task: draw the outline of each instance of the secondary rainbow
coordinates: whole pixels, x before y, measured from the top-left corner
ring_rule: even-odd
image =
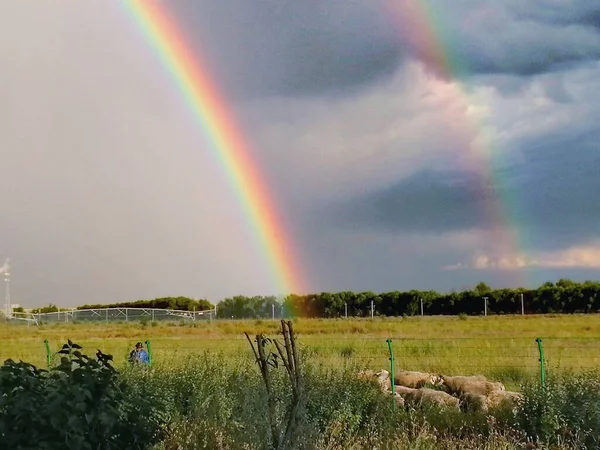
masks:
[[[385,8],[397,25],[400,34],[413,53],[440,77],[447,80],[447,88],[452,89],[460,101],[460,105],[469,119],[456,125],[455,132],[464,151],[465,169],[477,173],[478,181],[472,188],[474,197],[483,196],[485,203],[483,214],[493,233],[493,249],[500,257],[496,264],[512,268],[518,267],[518,259],[524,260],[516,225],[515,204],[496,188],[502,184],[495,173],[493,159],[498,153],[494,146],[494,139],[490,137],[482,120],[468,114],[472,101],[460,80],[468,74],[468,64],[460,59],[442,18],[442,13],[434,10],[429,0],[385,0]],[[521,273],[517,273],[517,281],[522,285]]]
[[[265,181],[254,158],[246,138],[235,123],[233,111],[211,75],[206,63],[197,52],[192,52],[175,22],[158,2],[146,0],[125,0],[126,8],[140,28],[179,88],[185,98],[204,134],[210,142],[209,146],[224,171],[237,198],[257,237],[260,248],[264,253],[272,273],[277,294],[302,293],[305,286],[290,238],[287,234]]]

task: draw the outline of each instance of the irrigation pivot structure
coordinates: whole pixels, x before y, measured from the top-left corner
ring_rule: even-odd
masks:
[[[93,309],[75,309],[45,313],[13,313],[12,319],[27,320],[33,319],[37,322],[71,322],[75,321],[100,322],[117,322],[140,321],[144,320],[151,321],[173,321],[178,320],[201,321],[205,320],[210,321],[216,318],[216,309],[200,311],[194,311],[167,309],[145,308],[97,308]]]

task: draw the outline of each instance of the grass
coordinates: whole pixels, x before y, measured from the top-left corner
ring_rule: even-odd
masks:
[[[296,320],[295,327],[304,356],[305,386],[296,449],[384,449],[401,448],[410,450],[461,449],[514,450],[523,448],[592,449],[600,445],[600,379],[597,373],[574,375],[566,369],[598,368],[598,339],[600,327],[595,316],[552,316],[467,318],[437,317],[398,319]],[[0,358],[20,358],[43,366],[45,362],[43,339],[49,339],[54,351],[69,338],[83,346],[86,354],[93,354],[97,348],[113,354],[122,370],[119,376],[127,385],[133,399],[148,399],[161,423],[161,437],[151,450],[211,448],[220,449],[267,449],[267,434],[265,392],[243,332],[276,334],[279,322],[254,320],[188,324],[170,323],[126,323],[50,324],[36,328],[23,325],[0,324]],[[432,410],[392,410],[391,402],[372,384],[353,377],[359,367],[381,368],[389,365],[386,341],[389,336],[393,339],[397,368],[424,369],[445,373],[483,373],[518,388],[525,394],[525,401],[516,413],[501,411],[485,414]],[[150,371],[123,364],[128,351],[136,341],[151,340],[155,364]],[[537,386],[538,357],[535,339],[539,334],[543,338],[550,367],[547,388]],[[279,409],[289,398],[290,394],[282,367],[275,369],[274,387]],[[13,390],[11,395],[26,391]]]
[[[306,354],[317,364],[327,367],[361,366],[367,368],[388,368],[389,355],[385,339],[392,338],[397,369],[421,370],[447,374],[483,374],[512,386],[539,373],[539,356],[535,337],[542,336],[548,370],[600,368],[600,322],[596,315],[538,315],[534,316],[447,317],[422,317],[355,319],[295,319],[295,330]],[[21,324],[0,324],[0,359],[22,359],[41,366],[45,365],[46,353],[43,341],[47,338],[53,352],[69,338],[89,348],[99,348],[114,355],[118,365],[124,361],[135,342],[150,340],[155,364],[173,366],[197,354],[219,355],[233,364],[237,356],[250,356],[250,350],[242,332],[276,334],[280,322],[270,320],[220,320],[211,322],[134,322],[108,323],[104,322],[43,324],[38,327]]]

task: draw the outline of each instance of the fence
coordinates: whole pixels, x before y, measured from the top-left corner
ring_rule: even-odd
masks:
[[[140,308],[105,308],[101,309],[77,309],[73,310],[33,314],[35,313],[12,313],[12,319],[25,321],[36,324],[43,323],[62,322],[85,321],[103,321],[107,322],[124,321],[135,321],[148,320],[153,321],[176,320],[213,320],[216,316],[216,309],[200,311],[190,311],[166,309]]]
[[[395,369],[424,371],[448,375],[465,375],[482,374],[509,384],[537,377],[545,378],[546,372],[553,373],[566,370],[585,371],[600,369],[600,338],[546,338],[539,340],[532,338],[459,338],[437,339],[406,339],[401,337],[383,338],[365,337],[329,338],[307,335],[301,337],[299,343],[304,358],[315,364],[327,367],[348,367],[382,369],[390,370],[390,350],[393,356]],[[145,339],[141,330],[140,335],[133,337],[96,338],[90,337],[76,342],[84,348],[84,353],[94,354],[97,348],[113,355],[117,366],[125,363],[132,348],[138,340],[147,343],[154,365],[173,366],[199,356],[223,357],[225,361],[236,363],[243,359],[251,361],[251,351],[244,336],[212,337],[160,337]],[[6,345],[0,342],[0,360],[19,359],[44,367],[50,363],[64,342],[38,340],[28,340]]]

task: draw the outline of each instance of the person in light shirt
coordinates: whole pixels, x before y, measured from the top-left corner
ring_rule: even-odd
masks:
[[[129,357],[129,361],[133,363],[139,363],[149,365],[149,356],[147,352],[143,347],[143,343],[139,342],[135,344],[135,349],[131,351]]]

